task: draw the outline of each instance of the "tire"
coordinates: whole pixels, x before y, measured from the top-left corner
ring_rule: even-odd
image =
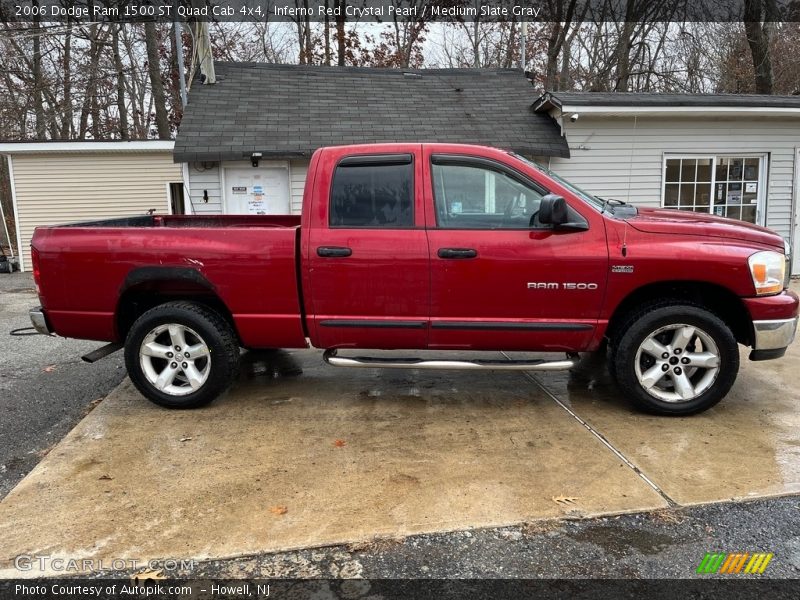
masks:
[[[739,355],[737,342],[729,327],[720,319],[703,307],[675,301],[658,303],[645,307],[630,318],[619,330],[618,338],[611,342],[612,353],[609,364],[613,371],[613,376],[625,395],[639,408],[648,412],[663,415],[683,416],[702,412],[717,404],[729,391],[735,381],[739,367]]]
[[[204,306],[188,302],[168,302],[147,311],[136,320],[128,333],[125,344],[125,360],[128,373],[135,386],[146,398],[163,407],[178,409],[196,408],[208,404],[224,392],[239,375],[239,345],[233,329],[219,314]]]

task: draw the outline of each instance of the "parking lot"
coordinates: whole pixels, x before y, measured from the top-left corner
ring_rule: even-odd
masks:
[[[632,411],[608,378],[598,357],[588,356],[573,373],[338,370],[323,364],[317,351],[249,353],[238,385],[207,408],[193,411],[171,411],[149,404],[126,379],[82,419],[0,503],[0,576],[19,576],[12,559],[21,553],[106,560],[132,556],[142,560],[181,557],[210,560],[449,531],[508,526],[560,518],[574,519],[799,493],[800,489],[800,424],[794,375],[800,367],[800,347],[796,343],[783,360],[751,364],[742,348],[743,367],[732,393],[712,411],[689,418],[654,417]],[[57,345],[73,343],[32,337],[3,342],[12,352],[23,353],[45,341]],[[75,365],[84,381],[110,364]],[[69,358],[56,369],[69,373]]]

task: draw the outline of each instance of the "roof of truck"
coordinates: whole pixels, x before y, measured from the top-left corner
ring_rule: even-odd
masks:
[[[527,155],[568,157],[569,149],[557,123],[549,115],[534,113],[533,105],[538,94],[520,69],[387,69],[222,62],[215,65],[217,83],[205,86],[198,80],[194,80],[175,144],[174,157],[175,162],[193,162],[249,159],[252,153],[261,152],[264,159],[310,155],[317,148],[332,145],[384,142],[436,142],[473,143],[506,148]]]

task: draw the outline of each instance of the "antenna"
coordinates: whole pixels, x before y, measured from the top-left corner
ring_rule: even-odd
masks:
[[[628,177],[627,185],[626,200],[630,201],[631,180],[632,176],[632,166],[634,154],[635,146],[635,142],[637,133],[638,115],[634,115],[634,123],[633,132],[631,141]]]
[[[621,252],[623,257],[627,257],[627,242],[628,222],[626,218],[624,221],[624,230],[622,247]]]

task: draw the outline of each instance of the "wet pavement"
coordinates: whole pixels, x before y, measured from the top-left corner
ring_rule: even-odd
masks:
[[[746,358],[750,350],[740,347],[742,369],[735,385],[726,398],[715,407],[701,414],[682,418],[663,418],[634,412],[623,399],[605,371],[595,368],[596,359],[590,356],[579,372],[568,375],[555,373],[534,377],[553,395],[599,432],[619,451],[661,488],[668,498],[681,505],[798,493],[800,489],[800,401],[795,373],[800,365],[800,344],[793,344],[782,360],[751,362]]]
[[[529,523],[525,531],[569,525],[551,519],[575,519],[656,510],[728,500],[796,494],[800,485],[800,433],[792,373],[800,364],[800,345],[794,345],[783,361],[745,362],[733,392],[716,407],[700,415],[683,418],[654,417],[635,412],[619,396],[597,357],[587,357],[573,373],[445,372],[360,369],[338,370],[322,364],[318,351],[249,353],[241,380],[229,393],[201,411],[169,411],[146,402],[126,380],[84,420],[0,503],[0,576],[19,576],[11,561],[22,553],[98,560],[188,558],[209,560],[345,544],[370,544],[376,540],[460,530],[465,539],[472,529],[515,532],[514,525]],[[612,530],[601,530],[578,542],[615,538]],[[785,528],[784,544],[796,543],[797,535]]]
[[[42,458],[57,443],[101,400],[126,377],[121,352],[93,365],[82,363],[80,356],[102,345],[97,342],[33,335],[11,336],[10,331],[32,326],[27,312],[38,304],[30,273],[0,274],[0,499],[16,485]]]

